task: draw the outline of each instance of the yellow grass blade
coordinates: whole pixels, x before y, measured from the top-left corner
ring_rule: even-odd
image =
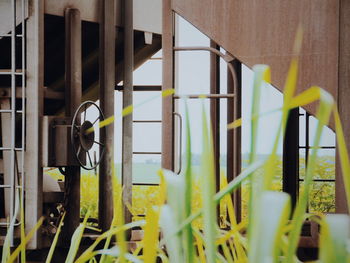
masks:
[[[349,209],[350,207],[350,177],[349,179],[350,171],[350,165],[349,156],[346,144],[343,130],[338,111],[336,105],[333,110],[333,112],[335,123],[337,142],[341,165],[342,173],[343,180],[347,199],[347,205]]]
[[[64,212],[60,221],[58,228],[52,243],[50,247],[50,249],[48,255],[46,259],[46,263],[50,263],[52,259],[53,254],[57,244],[59,235],[60,235],[61,229],[63,225],[64,220],[66,213]]]
[[[75,231],[71,239],[71,243],[65,263],[73,263],[77,254],[80,244],[84,231],[89,215],[90,211],[88,210],[84,219],[83,223],[81,223]]]
[[[94,251],[93,253],[94,250],[101,242],[102,241],[110,236],[116,235],[118,232],[127,230],[136,227],[140,227],[144,226],[145,222],[144,220],[140,220],[140,221],[129,223],[119,227],[116,227],[107,231],[100,235],[90,247],[84,251],[84,253],[74,262],[77,263],[82,263],[87,261],[91,258],[95,256]]]
[[[23,248],[24,247],[25,247],[29,240],[32,238],[34,234],[39,228],[42,224],[44,219],[42,216],[37,223],[30,231],[26,236],[24,240],[21,240],[21,241],[20,245],[16,248],[9,258],[7,262],[10,263],[14,262]]]
[[[144,228],[144,232],[143,247],[144,247],[143,252],[143,259],[145,263],[152,263],[156,262],[157,252],[158,247],[159,225],[159,208],[151,207],[153,208],[148,209],[146,219],[146,224]]]

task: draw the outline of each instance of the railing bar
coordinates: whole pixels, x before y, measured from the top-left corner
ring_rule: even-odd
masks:
[[[133,120],[134,123],[160,123],[163,121],[159,120]]]
[[[233,98],[236,96],[233,94],[191,94],[187,95],[174,95],[174,99],[194,99],[202,98],[205,99],[224,99]]]
[[[134,183],[131,185],[142,186],[159,186],[159,184],[155,184],[143,183]]]
[[[21,192],[21,204],[24,204],[24,173],[25,145],[25,133],[26,135],[25,126],[25,113],[26,115],[25,109],[26,111],[25,102],[25,74],[23,74],[22,77],[22,112],[22,143],[21,148],[23,149],[21,152],[21,188],[20,186]],[[22,72],[25,72],[26,58],[25,53],[26,47],[25,49],[26,38],[25,17],[25,0],[21,0],[22,8],[21,12],[22,14],[22,33],[21,31],[22,39]],[[21,221],[25,220],[21,217]]]

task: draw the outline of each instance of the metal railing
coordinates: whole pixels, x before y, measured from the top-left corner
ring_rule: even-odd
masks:
[[[4,184],[0,184],[0,188],[4,188],[4,203],[9,205],[9,210],[7,216],[9,220],[5,223],[1,222],[0,227],[11,227],[18,226],[22,221],[18,212],[21,204],[23,205],[24,191],[24,160],[25,138],[25,80],[25,67],[26,63],[25,56],[26,32],[25,21],[26,16],[27,0],[8,0],[12,6],[9,11],[11,22],[11,32],[0,37],[7,37],[11,38],[11,69],[0,70],[0,75],[11,76],[10,98],[6,98],[7,103],[2,103],[10,108],[0,110],[0,114],[3,124],[5,120],[8,120],[10,125],[9,127],[2,126],[2,147],[0,147],[3,159],[5,155],[9,156],[10,163],[4,163]],[[16,100],[16,88],[21,87],[20,98]],[[21,130],[20,138],[16,136],[16,130]],[[10,194],[5,194],[6,189],[10,189]],[[16,43],[21,43],[21,47],[16,47]],[[12,235],[11,241],[12,246],[14,237]],[[10,129],[9,132],[4,132],[5,129]],[[16,143],[21,145],[16,147]],[[10,115],[9,119],[7,115]],[[5,181],[9,181],[7,184]],[[19,23],[17,27],[18,20]],[[10,168],[5,168],[7,166]]]

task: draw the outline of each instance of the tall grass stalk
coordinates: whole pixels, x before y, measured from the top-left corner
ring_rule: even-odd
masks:
[[[162,262],[248,262],[252,263],[269,262],[299,262],[296,254],[303,225],[306,219],[316,221],[321,227],[319,261],[323,263],[338,262],[348,263],[350,259],[348,246],[350,239],[350,220],[348,215],[319,215],[319,217],[309,215],[306,210],[317,163],[318,148],[323,128],[327,124],[332,113],[334,117],[338,146],[348,205],[350,201],[350,162],[338,113],[333,98],[325,91],[318,87],[313,87],[295,96],[298,71],[298,56],[301,45],[301,30],[297,35],[294,51],[295,56],[292,60],[286,81],[284,92],[284,105],[280,110],[282,115],[271,153],[265,160],[257,160],[258,127],[261,115],[259,111],[260,95],[264,86],[270,81],[270,68],[265,65],[254,66],[254,87],[252,112],[250,117],[251,125],[251,144],[248,166],[231,182],[223,181],[221,190],[215,194],[214,159],[211,131],[208,127],[207,115],[203,107],[202,116],[203,148],[199,178],[200,184],[200,207],[193,207],[195,181],[196,177],[193,173],[190,135],[191,123],[186,106],[186,168],[183,174],[178,175],[170,171],[163,170],[159,172],[161,184],[159,188],[160,193],[156,205],[148,205],[145,221],[141,220],[127,224],[123,223],[122,187],[115,179],[114,184],[114,218],[110,229],[104,233],[76,259],[88,215],[74,233],[66,262],[97,262],[98,257],[103,262],[147,262],[152,263],[158,260]],[[314,137],[313,149],[310,156],[306,171],[304,188],[293,211],[291,210],[290,195],[272,189],[278,145],[285,129],[290,109],[307,105],[319,100],[319,107],[317,113],[318,123]],[[248,181],[251,188],[249,202],[248,217],[237,223],[231,194]],[[42,220],[26,237],[22,237],[21,245],[10,255],[9,239],[13,232],[14,220],[10,225],[3,249],[2,262],[15,261],[30,237],[40,225]],[[134,252],[128,250],[124,232],[136,227],[141,227],[144,231],[144,238]],[[221,201],[228,213],[225,230],[218,227],[216,209]],[[50,262],[59,234],[58,230],[46,262]],[[242,120],[236,120],[227,127],[236,128],[242,125]],[[131,105],[123,110],[123,116],[132,112],[135,107]],[[95,249],[101,242],[105,242],[102,250]],[[109,118],[103,125],[111,124],[115,118]],[[162,94],[163,97],[173,94],[172,90]],[[118,243],[111,243],[114,236]]]

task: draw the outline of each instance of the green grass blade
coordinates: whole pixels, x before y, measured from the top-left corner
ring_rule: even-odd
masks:
[[[256,152],[257,147],[258,133],[259,120],[260,104],[261,90],[264,86],[265,80],[269,80],[270,70],[268,66],[264,65],[255,65],[253,68],[254,74],[253,89],[253,93],[251,115],[250,149],[249,160],[249,164],[255,163],[257,155]],[[259,204],[260,200],[260,196],[262,192],[263,180],[264,178],[256,176],[252,176],[250,182],[249,186],[248,217],[249,221],[248,230],[248,237],[250,237],[251,233],[255,231],[259,223],[255,221],[256,219],[255,214],[259,214],[260,205]],[[247,239],[251,240],[250,238]]]
[[[9,225],[3,246],[2,253],[2,261],[0,262],[8,262],[10,256],[11,238],[13,236],[14,230],[14,226],[16,222],[16,217],[13,217]],[[19,207],[19,198],[16,198],[15,201],[15,213],[13,214],[17,215]]]
[[[202,189],[201,193],[203,202],[203,220],[204,234],[206,250],[205,250],[208,262],[213,263],[215,262],[216,254],[216,243],[215,245],[217,223],[216,206],[215,202],[213,198],[215,194],[215,182],[214,173],[215,175],[214,165],[212,140],[211,134],[208,128],[208,124],[206,115],[203,104],[202,116],[203,120],[203,148],[201,164]]]
[[[350,254],[348,250],[348,245],[350,238],[350,216],[343,214],[331,214],[325,216],[321,224],[320,246],[320,250],[319,256],[320,262],[325,263],[331,263],[335,262],[340,263],[348,263],[350,259]]]
[[[84,219],[84,220],[75,231],[73,235],[71,240],[71,244],[69,249],[67,257],[65,262],[68,263],[73,263],[77,254],[80,244],[84,231],[89,215],[89,211],[88,211]]]
[[[260,213],[255,215],[257,218],[258,226],[256,230],[251,234],[250,238],[251,238],[249,250],[249,262],[277,262],[277,258],[280,253],[280,247],[281,239],[283,234],[282,230],[282,226],[286,225],[289,218],[291,208],[289,195],[285,193],[279,192],[267,191],[262,193],[260,205],[261,205]]]
[[[184,260],[182,251],[181,247],[181,245],[182,247],[180,234],[175,234],[177,228],[176,227],[177,223],[176,221],[174,212],[172,208],[168,205],[164,205],[161,210],[160,223],[164,237],[164,239],[170,262],[185,262]]]
[[[301,229],[303,224],[303,215],[306,209],[313,176],[316,165],[317,159],[318,145],[319,147],[323,127],[328,123],[331,111],[333,108],[334,102],[332,96],[325,91],[320,89],[321,94],[320,97],[320,104],[317,115],[318,123],[314,140],[312,152],[308,162],[304,183],[304,191],[300,194],[299,199],[294,212],[292,220],[293,220],[292,229],[290,233],[290,239],[287,253],[286,258],[286,262],[292,263],[298,245],[299,237],[301,233]]]
[[[185,183],[185,218],[187,218],[191,215],[192,203],[192,179],[193,181],[192,174],[192,162],[191,143],[191,139],[190,122],[188,109],[187,102],[186,105],[186,143],[186,160]],[[185,254],[185,258],[187,262],[193,262],[194,258],[194,250],[193,241],[194,243],[193,237],[192,228],[190,224],[184,228],[184,232]]]

